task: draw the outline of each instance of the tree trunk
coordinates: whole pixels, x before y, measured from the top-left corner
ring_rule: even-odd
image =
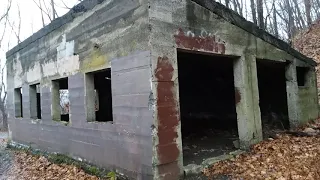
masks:
[[[277,37],[279,37],[278,28],[277,16],[276,11],[275,5],[273,3],[274,8],[273,6],[273,21],[274,31],[274,35]]]
[[[251,4],[252,17],[254,24],[257,24],[256,12],[254,0],[250,0]]]
[[[257,0],[257,8],[258,20],[258,24],[261,29],[265,29],[264,27],[264,23],[263,8],[263,1],[261,0]]]
[[[1,99],[0,109],[2,116],[2,121],[3,127],[2,131],[3,130],[7,131],[8,129],[8,118],[5,105],[4,104],[2,100]]]
[[[238,12],[238,9],[238,8],[236,0],[233,0],[233,7],[235,12],[237,12],[239,13],[237,14],[241,14]]]
[[[229,7],[230,0],[225,0],[226,7],[230,8]]]
[[[8,120],[6,112],[3,114],[2,114],[3,128],[4,131],[8,131]]]
[[[54,0],[51,0],[52,11],[52,15],[53,19],[52,17],[53,20],[57,17],[55,16],[56,14],[54,2]]]
[[[45,24],[43,12],[41,1],[42,0],[39,0],[39,4],[41,15],[43,27],[45,27]]]
[[[307,24],[310,25],[311,25],[312,21],[311,16],[311,5],[310,0],[304,0],[305,6],[306,15],[307,19]]]
[[[289,0],[285,0],[285,6],[288,13],[288,37],[290,45],[292,43],[292,39],[295,32],[295,28],[293,15],[292,8],[290,4]]]
[[[294,3],[297,14],[297,23],[298,21],[301,25],[303,29],[305,26],[305,22],[302,16],[299,5],[298,6],[297,0],[293,0],[293,4]],[[292,9],[290,9],[292,14],[293,14]]]

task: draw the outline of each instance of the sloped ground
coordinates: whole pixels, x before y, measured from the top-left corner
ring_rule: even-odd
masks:
[[[311,25],[312,26],[308,29],[304,30],[297,34],[293,40],[293,44],[294,48],[302,53],[307,56],[314,59],[317,63],[320,63],[320,42],[319,44],[320,36],[320,20],[318,20],[318,21]],[[319,82],[320,76],[320,68],[319,64],[316,68],[317,72],[318,84],[318,89],[320,89],[320,80]]]
[[[250,152],[236,157],[234,159],[217,163],[208,169],[204,170],[204,174],[208,176],[210,180],[222,174],[230,176],[230,179],[252,179],[257,180],[261,179],[276,180],[299,180],[303,179],[310,180],[320,180],[320,174],[320,119],[315,122],[307,126],[310,128],[305,128],[292,132],[288,132],[281,134],[277,134],[275,137],[254,146]]]
[[[0,132],[0,180],[62,180],[98,180],[98,177],[86,174],[83,170],[71,165],[62,164],[60,165],[51,163],[43,156],[36,156],[25,153],[27,152],[19,151],[16,152],[6,149],[7,139],[6,141],[7,135]]]

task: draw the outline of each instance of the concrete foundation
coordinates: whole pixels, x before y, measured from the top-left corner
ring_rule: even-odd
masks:
[[[238,135],[240,148],[245,149],[262,140],[262,129],[257,70],[257,59],[286,63],[286,88],[288,108],[288,117],[291,128],[317,118],[319,112],[314,61],[295,51],[282,41],[275,38],[239,16],[234,12],[211,0],[85,0],[64,16],[56,20],[8,52],[7,57],[8,106],[10,134],[13,141],[52,152],[60,152],[125,174],[132,179],[178,179],[184,176],[182,125],[179,92],[185,92],[179,85],[178,51],[185,51],[189,53],[223,57],[233,59],[234,92]],[[99,102],[109,104],[112,116],[98,122],[96,118],[94,95],[94,79],[91,73],[109,69],[111,73],[111,97]],[[69,103],[69,120],[68,124],[61,122],[57,79],[68,78]],[[40,83],[41,119],[35,120],[35,93],[33,85]],[[305,75],[305,86],[298,86],[296,67],[306,67],[310,70]],[[18,93],[22,87],[22,96]]]

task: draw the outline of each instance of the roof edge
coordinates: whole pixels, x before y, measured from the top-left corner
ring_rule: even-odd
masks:
[[[68,23],[71,22],[77,17],[81,15],[81,13],[86,12],[93,9],[96,5],[101,4],[101,3],[106,0],[84,0],[70,9],[71,10],[64,15],[58,18],[57,18],[47,25],[39,30],[35,33],[8,51],[6,53],[6,57],[9,57],[27,46],[32,43],[38,40],[47,35],[55,30],[59,29],[59,28]]]
[[[313,59],[306,56],[294,49],[287,43],[282,40],[263,30],[253,23],[247,20],[234,11],[217,2],[210,0],[190,0],[216,14],[228,22],[239,27],[248,32],[256,36],[278,48],[307,63],[313,66],[316,66],[317,64]]]

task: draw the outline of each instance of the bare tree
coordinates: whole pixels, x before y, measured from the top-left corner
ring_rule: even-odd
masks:
[[[304,0],[306,14],[307,24],[310,25],[311,25],[312,22],[311,17],[311,4],[310,0]]]
[[[225,3],[226,7],[230,8],[228,7],[230,7],[229,3],[230,5],[230,0],[225,0]]]
[[[8,118],[6,106],[7,93],[6,84],[4,78],[4,76],[6,64],[5,62],[1,67],[0,72],[1,79],[0,86],[0,108],[2,119],[1,117],[0,123],[2,122],[4,130],[7,130],[8,128]],[[9,0],[7,1],[8,3],[5,12],[1,15],[0,16],[0,23],[1,23],[5,24],[1,27],[3,27],[2,33],[0,37],[0,49],[4,48],[1,46],[7,30],[7,26],[9,21],[9,13],[11,9],[12,1],[13,0]],[[3,62],[2,58],[1,60],[0,58],[0,62]]]
[[[252,17],[254,24],[257,24],[256,10],[254,0],[250,0],[251,6]]]
[[[277,17],[275,3],[273,0],[273,27],[274,35],[277,37],[279,37],[278,26]]]
[[[261,0],[257,0],[257,8],[258,20],[258,24],[261,29],[265,29],[264,24],[263,8],[263,1]]]

